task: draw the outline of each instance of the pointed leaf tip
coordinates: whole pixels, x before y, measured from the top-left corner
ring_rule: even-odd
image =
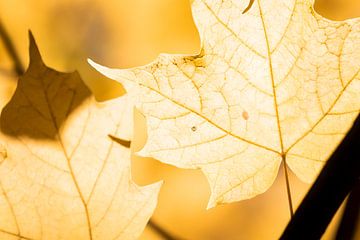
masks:
[[[87,61],[89,65],[90,65],[98,71],[100,71],[105,68],[105,67],[101,65],[89,58],[88,57]]]
[[[29,35],[29,48],[30,64],[37,62],[42,62],[42,58],[40,52],[36,43],[36,41],[30,29],[28,33]]]

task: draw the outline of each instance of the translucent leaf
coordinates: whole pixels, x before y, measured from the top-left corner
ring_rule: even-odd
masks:
[[[77,73],[60,73],[45,66],[32,37],[31,38],[30,55],[31,61],[28,71],[20,79],[15,94],[1,114],[0,155],[0,239],[132,239],[136,239],[142,232],[155,207],[160,184],[157,183],[146,187],[139,187],[131,181],[130,168],[130,149],[111,140],[108,134],[130,138],[131,134],[131,107],[126,98],[102,104],[97,103]]]
[[[310,183],[318,173],[326,160],[351,126],[360,109],[360,19],[355,19],[339,22],[330,21],[315,13],[312,0],[257,0],[246,14],[241,14],[249,2],[242,0],[195,0],[192,5],[193,15],[202,39],[202,49],[197,56],[181,56],[162,54],[151,65],[125,70],[109,69],[93,63],[91,64],[106,76],[122,83],[137,106],[147,118],[149,140],[140,154],[183,168],[201,168],[209,180],[212,192],[209,206],[253,197],[267,190],[274,181],[281,163],[287,164],[298,177]]]

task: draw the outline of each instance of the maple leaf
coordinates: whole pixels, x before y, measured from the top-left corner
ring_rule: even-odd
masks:
[[[144,187],[139,187],[131,181],[130,162],[130,149],[111,140],[108,134],[119,135],[128,139],[131,135],[131,119],[129,113],[132,108],[127,102],[126,98],[101,104],[96,102],[83,82],[77,72],[67,74],[58,72],[45,66],[32,37],[30,37],[30,65],[28,71],[20,79],[15,93],[8,105],[4,108],[1,116],[0,151],[0,239],[136,239],[142,232],[155,207],[160,184],[158,183]]]
[[[192,5],[193,16],[202,40],[201,52],[194,56],[185,56],[162,54],[151,65],[125,70],[109,69],[89,61],[101,73],[123,84],[147,120],[149,138],[145,146],[139,153],[182,168],[201,168],[208,179],[211,187],[209,206],[253,197],[267,190],[273,182],[282,162],[304,181],[311,182],[319,172],[326,160],[350,128],[360,109],[360,19],[352,19],[340,22],[331,21],[320,16],[313,9],[314,0],[256,0],[247,14],[240,14],[247,4],[245,0],[195,0]]]

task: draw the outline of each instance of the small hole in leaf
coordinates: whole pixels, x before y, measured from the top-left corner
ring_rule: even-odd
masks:
[[[194,126],[190,129],[194,132],[197,130],[196,126]]]

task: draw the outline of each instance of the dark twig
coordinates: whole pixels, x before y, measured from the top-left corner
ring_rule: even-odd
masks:
[[[359,115],[352,128],[325,165],[319,176],[297,210],[294,216],[283,233],[280,239],[320,239],[337,210],[346,197],[358,181],[360,176],[360,115]]]
[[[164,239],[167,240],[172,240],[181,239],[175,237],[166,230],[161,227],[154,222],[154,221],[150,219],[150,221],[149,221],[147,226],[151,228],[159,235]]]
[[[109,134],[108,137],[113,141],[123,146],[123,147],[130,148],[131,146],[131,141],[129,141],[121,139]]]
[[[360,222],[360,179],[357,184],[350,194],[348,199],[346,205],[341,221],[339,227],[337,231],[336,239],[355,239],[355,235],[358,222],[359,220]]]
[[[13,71],[5,68],[0,68],[0,75],[2,75],[8,77],[15,77],[16,75]]]
[[[2,24],[1,19],[0,22],[0,39],[2,39],[5,48],[13,62],[14,67],[14,71],[20,76],[20,75],[24,74],[25,71],[23,66],[22,65],[20,58],[17,53],[15,49],[14,45],[11,40],[7,32]]]
[[[242,13],[243,14],[244,14],[250,10],[255,0],[250,0],[250,1],[247,7]]]

